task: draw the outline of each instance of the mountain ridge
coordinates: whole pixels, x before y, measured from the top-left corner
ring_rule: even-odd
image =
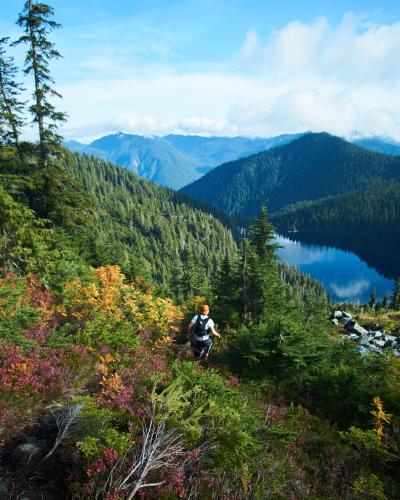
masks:
[[[326,133],[309,133],[285,145],[246,158],[223,164],[188,186],[184,187],[181,191],[195,199],[212,202],[216,207],[230,215],[241,217],[255,216],[262,205],[266,204],[272,213],[287,205],[306,200],[312,200],[338,194],[366,189],[373,183],[388,180],[396,180],[400,178],[400,158],[373,152]]]
[[[290,141],[299,136],[299,134],[279,136],[268,138],[224,137],[209,137],[176,135],[158,136],[149,137],[118,132],[95,140],[87,145],[74,141],[67,141],[63,144],[68,148],[86,155],[98,157],[124,167],[140,176],[163,186],[178,189],[194,181],[209,171],[222,163],[262,151]]]

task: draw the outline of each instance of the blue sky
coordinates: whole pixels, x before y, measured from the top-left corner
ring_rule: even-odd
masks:
[[[356,134],[389,136],[400,140],[400,21],[400,2],[367,0],[291,2],[284,0],[278,2],[226,0],[171,1],[151,0],[55,0],[50,2],[64,28],[51,35],[65,59],[52,65],[52,73],[64,98],[59,107],[69,113],[69,121],[64,130],[66,137],[86,140],[117,130],[143,134],[192,133],[223,135],[270,135],[308,130],[326,130],[344,136]],[[2,35],[18,36],[15,20],[24,2],[17,0],[1,0],[0,29]],[[23,55],[21,48],[12,52],[19,62]]]

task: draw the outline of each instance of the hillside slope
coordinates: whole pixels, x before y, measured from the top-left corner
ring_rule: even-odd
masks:
[[[67,153],[63,161],[65,170],[78,182],[91,197],[98,212],[98,221],[95,232],[92,236],[92,243],[100,260],[95,265],[101,265],[112,258],[112,262],[119,262],[126,273],[132,265],[137,268],[132,271],[148,274],[157,281],[165,283],[173,274],[176,261],[181,260],[187,264],[195,265],[207,275],[215,271],[215,267],[226,254],[232,252],[235,247],[231,230],[212,214],[213,209],[206,209],[180,194],[159,186],[140,178],[125,169],[99,159],[86,157],[76,153]],[[102,259],[103,252],[106,257]]]
[[[372,152],[325,133],[310,133],[286,145],[239,160],[221,165],[197,181],[183,188],[182,192],[196,199],[209,202],[232,216],[251,217],[257,213],[261,205],[266,204],[270,211],[274,212],[287,205],[305,200],[312,200],[353,191],[367,190],[372,184],[386,180],[400,180],[400,158]]]
[[[66,141],[65,146],[72,150],[104,159],[122,166],[144,178],[151,180],[163,186],[178,189],[201,177],[205,173],[224,162],[235,160],[291,141],[300,135],[285,135],[269,138],[221,137],[212,137],[169,135],[162,137],[147,137],[122,133],[117,133],[100,138],[87,145],[74,141]]]

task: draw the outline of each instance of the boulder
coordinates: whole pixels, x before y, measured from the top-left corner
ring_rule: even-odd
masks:
[[[380,331],[376,331],[374,334],[374,338],[377,339],[381,339],[383,337],[383,333]]]
[[[360,325],[354,320],[350,320],[347,324],[346,327],[346,331],[349,333],[355,333],[359,335],[367,335],[368,333],[368,331]]]
[[[381,348],[377,346],[373,345],[372,344],[369,348],[370,351],[373,352],[377,353],[381,353]]]
[[[343,314],[342,311],[335,311],[333,314],[333,318],[335,319],[339,319],[342,318]]]
[[[379,326],[378,323],[370,323],[366,325],[365,324],[365,328],[369,330],[370,331],[375,331],[379,330]]]
[[[385,342],[385,347],[394,347],[396,344],[396,337],[388,335],[388,336],[385,337],[386,344]]]
[[[339,324],[339,322],[337,318],[334,318],[330,320],[332,325],[334,326],[338,326]]]
[[[364,336],[364,335],[360,337],[359,342],[361,346],[369,347],[371,340],[368,336]]]
[[[351,314],[344,311],[342,313],[342,317],[343,317],[351,319],[353,318]]]
[[[378,347],[381,348],[385,347],[386,341],[384,340],[374,340],[374,344]]]
[[[348,338],[353,341],[358,341],[359,339],[359,335],[353,333],[349,335]]]

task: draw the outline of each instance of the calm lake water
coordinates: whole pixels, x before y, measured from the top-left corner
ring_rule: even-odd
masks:
[[[330,246],[307,242],[305,242],[297,232],[295,236],[291,235],[277,236],[277,242],[284,247],[279,249],[278,253],[282,260],[288,262],[291,266],[298,267],[304,272],[321,282],[334,301],[368,302],[371,291],[375,288],[380,299],[386,292],[389,296],[393,291],[394,279],[398,271],[386,258],[374,261],[372,257],[368,263],[363,254],[363,259],[354,253]]]

